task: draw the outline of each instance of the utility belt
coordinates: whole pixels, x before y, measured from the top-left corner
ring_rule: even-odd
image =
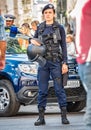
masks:
[[[62,55],[58,53],[48,53],[43,57],[47,60],[55,62],[58,61],[62,62]]]

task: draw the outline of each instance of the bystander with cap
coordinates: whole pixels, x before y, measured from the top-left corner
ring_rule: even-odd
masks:
[[[6,14],[5,16],[4,14],[5,19],[5,23],[6,21],[5,25],[6,23],[5,28],[6,36],[9,37],[7,36],[14,37],[15,37],[18,32],[18,28],[14,25],[14,21],[16,18],[16,17],[10,14]]]

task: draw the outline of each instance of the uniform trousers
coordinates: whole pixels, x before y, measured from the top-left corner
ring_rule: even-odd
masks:
[[[41,67],[41,65],[38,69],[38,84],[39,88],[38,101],[38,108],[39,108],[43,107],[45,110],[46,106],[48,93],[48,82],[51,76],[54,82],[54,87],[55,93],[57,97],[60,109],[62,107],[63,107],[67,106],[66,95],[63,85],[62,80],[62,70],[61,72],[62,68],[62,65],[61,65],[59,60],[56,60],[55,62],[47,60],[47,61],[44,67]]]

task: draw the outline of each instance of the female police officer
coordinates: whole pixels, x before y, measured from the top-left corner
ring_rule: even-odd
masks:
[[[57,98],[58,99],[59,107],[61,110],[62,125],[63,124],[69,124],[69,122],[66,116],[66,108],[67,104],[66,99],[66,95],[63,87],[62,80],[62,73],[66,73],[68,71],[67,62],[67,54],[65,38],[65,32],[63,27],[54,20],[55,14],[55,10],[53,5],[52,4],[48,4],[43,8],[42,13],[44,17],[45,21],[39,25],[34,37],[37,38],[39,38],[45,44],[46,48],[46,53],[44,57],[46,60],[46,64],[43,66],[39,66],[38,73],[39,90],[38,99],[38,103],[39,117],[37,121],[36,120],[35,125],[40,126],[38,125],[43,125],[45,124],[44,113],[46,107],[48,91],[48,83],[50,76],[50,74],[54,82],[54,87]],[[40,45],[35,41],[33,40],[33,44]],[[61,55],[60,51],[60,47],[61,47],[62,53]]]

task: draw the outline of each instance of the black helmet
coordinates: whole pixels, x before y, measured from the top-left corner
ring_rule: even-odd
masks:
[[[33,44],[32,42],[28,47],[27,49],[27,53],[28,57],[31,62],[37,61],[39,64],[43,63],[44,65],[44,60],[43,56],[45,55],[45,50],[46,52],[45,46],[43,45],[38,46]]]
[[[45,47],[43,46],[37,46],[31,43],[28,47],[27,50],[27,54],[30,61],[37,61],[35,60],[39,57],[37,56],[44,56],[45,52]]]

